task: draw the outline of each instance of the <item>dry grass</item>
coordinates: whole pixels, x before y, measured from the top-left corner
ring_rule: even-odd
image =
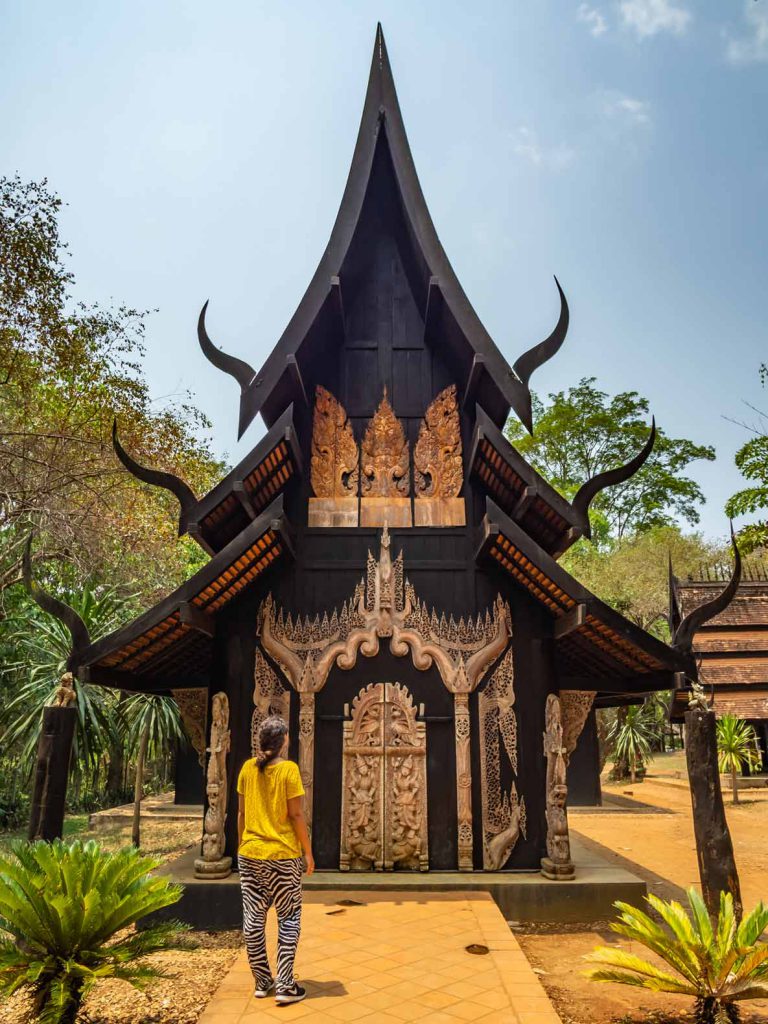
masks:
[[[194,1024],[232,963],[241,945],[242,935],[237,931],[216,933],[190,932],[190,938],[199,944],[197,949],[156,954],[150,962],[167,973],[169,977],[153,982],[144,994],[125,982],[108,980],[98,984],[85,1003],[83,1021],[91,1024]],[[0,1024],[33,1024],[29,998],[18,994],[0,1006]]]

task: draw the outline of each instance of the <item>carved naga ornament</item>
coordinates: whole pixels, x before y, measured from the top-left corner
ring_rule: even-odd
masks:
[[[518,772],[517,724],[515,710],[513,653],[510,649],[496,668],[479,696],[480,753],[483,836],[483,866],[485,870],[498,871],[505,865],[521,834],[526,838],[526,811],[524,799],[519,798],[514,780],[507,792],[502,785],[502,756],[506,756],[509,769],[515,777]]]
[[[380,638],[390,638],[391,652],[400,658],[410,652],[415,668],[424,671],[435,665],[446,688],[453,693],[471,693],[487,669],[504,650],[511,635],[511,618],[508,605],[498,595],[491,609],[476,619],[439,616],[419,600],[413,587],[405,578],[402,552],[391,561],[389,530],[382,530],[380,556],[377,561],[369,551],[366,576],[356,587],[353,597],[330,615],[294,619],[277,608],[271,594],[266,597],[259,611],[258,628],[264,649],[280,667],[293,688],[300,693],[314,693],[322,689],[334,664],[347,671],[355,666],[359,652],[366,657],[373,657],[379,652]]]
[[[318,384],[316,388],[313,422],[311,461],[311,483],[315,497],[309,498],[308,526],[358,526],[357,497],[359,478],[358,446],[344,408],[330,392]]]
[[[383,397],[374,415],[368,424],[362,441],[361,526],[380,526],[407,527],[411,526],[409,447],[402,424],[393,411],[385,387]]]
[[[415,526],[464,526],[466,521],[464,500],[458,497],[463,481],[463,468],[460,424],[455,385],[449,385],[430,403],[420,427],[419,435],[414,450]]]

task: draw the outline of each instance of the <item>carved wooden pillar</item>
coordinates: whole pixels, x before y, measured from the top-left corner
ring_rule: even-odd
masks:
[[[457,797],[458,867],[460,871],[471,871],[473,867],[473,843],[471,787],[472,781],[471,769],[469,695],[465,692],[455,692],[454,700]]]
[[[311,834],[313,811],[313,778],[315,727],[315,692],[299,692],[300,705],[299,716],[299,741],[298,762],[302,781],[305,790],[304,809],[308,828]]]

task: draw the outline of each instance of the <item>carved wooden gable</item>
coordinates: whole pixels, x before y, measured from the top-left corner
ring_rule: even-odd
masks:
[[[313,496],[309,498],[308,525],[313,526],[381,527],[440,526],[462,526],[466,524],[465,501],[459,497],[464,477],[460,422],[455,385],[448,386],[430,403],[420,424],[418,439],[413,450],[414,502],[411,497],[411,451],[403,424],[394,411],[386,389],[373,415],[367,422],[359,449],[345,409],[330,391],[318,384],[315,393],[311,448],[311,480]],[[358,483],[360,488],[358,517]]]

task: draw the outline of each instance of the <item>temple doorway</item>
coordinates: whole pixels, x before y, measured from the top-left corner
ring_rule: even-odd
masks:
[[[351,706],[344,705],[340,870],[428,870],[427,793],[427,747],[425,722],[417,720],[417,709],[407,688],[398,682],[371,683],[359,691]]]

